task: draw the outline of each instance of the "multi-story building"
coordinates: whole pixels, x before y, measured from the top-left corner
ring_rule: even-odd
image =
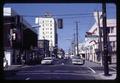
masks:
[[[102,63],[102,54],[103,55],[102,53],[101,57],[100,55],[99,52],[100,54],[99,48],[100,50],[99,46],[101,42],[102,49],[101,48],[102,52],[103,53],[103,36],[101,37],[101,41],[100,43],[99,40],[99,31],[97,19],[96,14],[98,13],[94,12],[94,16],[96,21],[95,23],[86,34],[86,38],[85,39],[86,43],[85,47],[86,51],[85,49],[86,57],[85,55],[86,59],[87,59],[94,62]],[[107,19],[107,27],[109,32],[108,35],[108,52],[111,59],[109,59],[109,62],[114,63],[116,63],[116,46],[117,48],[116,43],[116,19]],[[102,23],[102,19],[100,19],[100,27],[102,30],[102,36],[103,35],[103,31],[102,27],[103,27]],[[100,14],[102,14],[101,11]]]
[[[57,55],[57,50],[58,44],[57,46],[58,42],[57,28],[57,24],[56,21],[53,17],[48,14],[43,17],[37,17],[35,18],[35,22],[38,26],[39,24],[38,31],[38,41],[41,40],[48,40],[49,42],[49,48],[48,48],[50,52],[49,56],[50,54],[50,56],[54,54],[56,57]]]
[[[36,24],[40,25],[38,32],[38,40],[45,40],[43,39],[49,40],[49,47],[52,48],[50,47],[55,47],[57,44],[57,33],[56,22],[54,18],[48,15],[49,16],[41,17],[36,17],[35,22]]]

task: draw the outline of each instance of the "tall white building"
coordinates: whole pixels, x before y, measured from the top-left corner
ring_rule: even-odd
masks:
[[[39,29],[38,30],[38,40],[45,40],[43,39],[49,40],[49,45],[50,47],[54,47],[57,45],[55,45],[57,42],[57,32],[56,23],[55,19],[49,16],[50,17],[45,16],[47,17],[36,17],[35,22],[36,24],[40,25]]]

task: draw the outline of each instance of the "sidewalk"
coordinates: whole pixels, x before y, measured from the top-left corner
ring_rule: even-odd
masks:
[[[85,61],[85,65],[84,63],[85,66],[94,67],[92,68],[97,67],[103,67],[101,64],[89,61]],[[111,69],[115,71],[116,71],[117,67],[117,64],[109,64],[109,69]]]
[[[117,69],[117,63],[115,64],[110,64],[109,67],[112,68]]]
[[[90,67],[94,70],[95,70],[96,73],[95,74],[96,80],[115,80],[116,78],[117,73],[116,68],[116,64],[110,64],[109,67],[109,72],[110,76],[105,76],[104,73],[104,68],[105,67],[101,66],[102,65],[94,62],[86,61],[85,66],[89,66]],[[111,72],[111,70],[112,70],[112,71]]]
[[[117,76],[115,75],[117,75],[116,72],[109,72],[110,76],[105,76],[104,73],[99,73],[97,77],[99,78],[97,79],[104,80],[115,80]]]
[[[21,68],[26,67],[23,65],[13,65],[9,66],[3,69],[4,71],[4,75],[7,76],[15,75],[17,71],[18,72]]]
[[[10,66],[9,66],[5,68],[4,67],[4,71],[15,70],[17,70],[21,68],[22,67],[24,66],[20,65],[12,65]]]

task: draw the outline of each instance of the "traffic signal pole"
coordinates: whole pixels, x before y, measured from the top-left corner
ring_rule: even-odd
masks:
[[[106,3],[104,1],[102,4],[102,8],[103,22],[103,49],[104,53],[103,51],[104,57],[103,58],[104,70],[104,74],[105,76],[109,76],[109,72],[108,61],[108,34],[107,29],[106,16]]]

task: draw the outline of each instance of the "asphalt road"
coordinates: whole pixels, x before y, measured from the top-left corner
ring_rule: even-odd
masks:
[[[93,75],[93,73],[89,68],[80,66],[81,65],[35,65],[37,66],[28,67],[24,68],[19,71],[14,75],[8,76],[10,77],[5,77],[6,80],[90,80],[88,79],[93,80],[95,79]]]
[[[72,65],[70,61],[71,60],[62,60],[64,59],[60,60],[53,65],[40,65],[30,66],[23,68],[17,72],[16,73],[16,74],[8,76],[5,76],[5,80],[94,80],[95,78],[93,74],[94,74],[89,68],[82,65]]]
[[[95,67],[95,64],[92,64],[91,66],[91,64],[87,62],[83,65],[75,65],[71,64],[71,61],[69,60],[62,60],[64,59],[60,60],[53,65],[33,65],[25,67],[24,67],[18,71],[14,74],[7,76],[5,76],[5,80],[95,80],[99,78],[96,78],[96,72],[94,71],[98,71],[102,70],[103,72],[103,67],[99,67],[99,64],[97,68],[97,64]]]

